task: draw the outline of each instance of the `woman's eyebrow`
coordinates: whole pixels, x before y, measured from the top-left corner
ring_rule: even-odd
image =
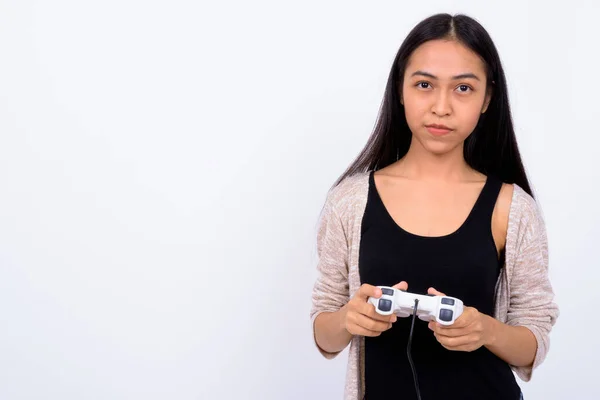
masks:
[[[476,75],[472,73],[462,73],[464,74],[457,75],[452,77],[451,80],[456,80],[470,78],[480,81],[479,77]],[[412,76],[410,77],[419,75],[422,76],[437,80],[439,78],[434,75],[430,73],[423,71],[419,70],[410,75]]]

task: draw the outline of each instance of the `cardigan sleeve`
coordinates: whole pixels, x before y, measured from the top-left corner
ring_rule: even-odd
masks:
[[[334,358],[341,352],[331,353],[325,351],[319,347],[316,341],[314,321],[322,312],[336,312],[349,301],[348,262],[348,246],[341,218],[335,208],[331,192],[328,196],[321,214],[317,234],[317,253],[318,257],[317,268],[318,275],[312,291],[312,305],[310,314],[313,334],[313,340],[319,351],[325,358],[330,359]]]
[[[519,231],[520,240],[515,255],[515,264],[513,268],[510,282],[510,296],[507,314],[507,324],[514,326],[524,326],[532,332],[537,342],[536,353],[532,365],[525,367],[519,367],[513,366],[513,369],[522,380],[527,381],[531,379],[533,371],[543,362],[549,350],[550,342],[549,334],[559,315],[559,308],[554,302],[554,293],[549,277],[548,243],[545,225],[536,203],[529,195],[524,198],[524,220],[520,223]]]

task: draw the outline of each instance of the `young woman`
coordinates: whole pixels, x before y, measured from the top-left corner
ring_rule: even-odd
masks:
[[[334,358],[350,344],[345,399],[363,399],[515,399],[523,398],[513,370],[523,381],[530,381],[533,370],[544,360],[549,348],[549,334],[559,314],[548,275],[548,256],[545,226],[535,201],[517,147],[503,70],[497,50],[485,29],[476,21],[464,15],[439,14],[425,19],[413,29],[399,49],[390,74],[377,126],[363,151],[329,191],[321,217],[317,239],[319,256],[318,277],[313,290],[311,315],[316,346],[325,357]],[[382,296],[379,286],[393,286],[413,293],[454,296],[466,305],[463,313],[451,326],[378,314],[367,298]],[[412,350],[406,353],[410,335]]]

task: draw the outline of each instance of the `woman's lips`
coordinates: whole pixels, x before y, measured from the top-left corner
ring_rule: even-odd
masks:
[[[442,136],[447,134],[451,132],[453,130],[449,128],[441,125],[427,125],[426,128],[432,135],[437,136]]]

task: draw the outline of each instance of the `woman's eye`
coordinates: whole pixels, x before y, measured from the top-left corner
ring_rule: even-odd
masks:
[[[429,87],[429,83],[427,82],[419,82],[417,85],[419,88],[426,89]]]
[[[463,93],[467,93],[467,92],[472,89],[467,85],[459,85],[459,91]]]

